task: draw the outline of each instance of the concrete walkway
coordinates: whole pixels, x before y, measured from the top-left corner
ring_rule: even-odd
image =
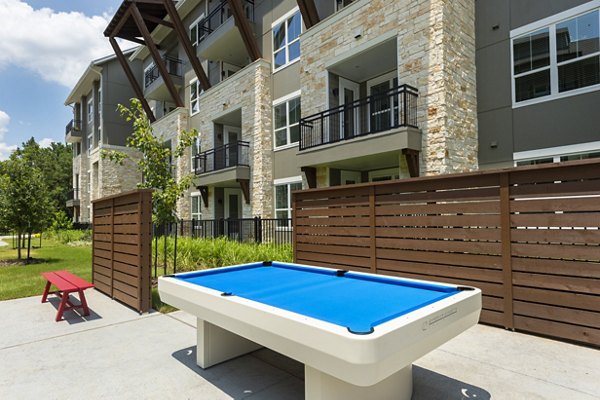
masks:
[[[93,314],[84,318],[70,311],[65,314],[67,321],[54,322],[57,300],[41,305],[40,296],[0,302],[2,325],[0,329],[0,399],[207,399],[265,399],[270,400],[303,399],[303,365],[266,349],[204,370],[195,365],[195,318],[180,311],[167,315],[156,313],[141,315],[99,293],[89,290],[88,301]],[[449,399],[600,399],[600,351],[490,327],[478,325],[416,362],[414,369],[414,400]]]

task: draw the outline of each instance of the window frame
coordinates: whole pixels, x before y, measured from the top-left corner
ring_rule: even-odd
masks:
[[[519,163],[552,158],[554,162],[560,162],[560,158],[566,156],[571,156],[591,154],[600,152],[600,141],[594,141],[596,142],[591,142],[547,148],[525,151],[513,153],[513,164],[515,167]]]
[[[559,92],[559,80],[558,67],[593,57],[600,57],[600,51],[594,53],[564,61],[558,62],[557,55],[556,26],[561,23],[571,20],[592,12],[598,11],[599,20],[598,23],[600,28],[600,0],[594,0],[580,6],[575,7],[554,15],[515,29],[510,31],[510,63],[511,85],[511,93],[512,109],[582,94],[600,90],[600,83],[575,89]],[[549,29],[550,62],[549,66],[539,68],[535,70],[517,74],[514,71],[514,41],[544,29]],[[543,96],[516,102],[516,91],[515,78],[516,78],[543,71],[547,69],[550,69],[550,94]]]
[[[190,218],[196,220],[202,220],[202,200],[201,193],[199,192],[191,192],[190,195]],[[198,201],[199,211],[198,213],[194,213],[193,210],[193,203],[194,201]],[[199,218],[194,218],[194,215],[198,215],[199,213]]]
[[[92,96],[90,96],[90,97],[87,101],[87,123],[88,125],[94,121],[94,100]]]
[[[291,224],[292,212],[291,185],[296,184],[300,184],[302,190],[303,186],[302,176],[295,176],[287,178],[277,179],[273,181],[273,203],[274,217],[277,221],[279,219],[278,212],[287,211],[288,218],[291,222],[286,226],[278,226],[276,223],[276,230],[291,230],[292,228]],[[286,186],[287,200],[287,208],[277,208],[277,187],[281,186]]]
[[[201,137],[199,132],[197,136],[195,139],[190,148],[190,156],[191,172],[195,172],[195,168],[194,159],[196,155],[200,154],[201,146]],[[196,154],[194,154],[194,153],[194,148],[196,152]]]
[[[206,19],[206,14],[208,14],[204,11],[203,11],[198,18],[195,19],[189,26],[188,30],[190,41],[191,44],[194,49],[197,50],[198,46],[201,42],[200,37],[198,33],[199,33],[198,25],[202,20]],[[196,27],[196,36],[194,41],[193,39],[192,41],[191,32],[194,27]],[[206,38],[209,35],[205,33],[202,37],[202,40]]]
[[[300,41],[300,35],[304,32],[302,14],[297,6],[272,23],[271,28],[271,43],[272,47],[271,52],[273,71],[273,73],[277,72],[299,61],[301,57],[301,52],[298,57],[292,60],[289,59],[289,48],[291,44]],[[300,18],[300,32],[297,38],[288,43],[288,27],[287,20],[296,14],[298,14]],[[283,46],[275,50],[274,41],[274,32],[275,28],[283,24],[284,25],[285,31],[285,42]],[[276,67],[275,60],[275,54],[283,49],[285,53],[285,63],[278,67]]]
[[[300,110],[302,106],[301,91],[302,90],[298,90],[287,95],[279,98],[273,101],[272,107],[273,129],[273,150],[280,150],[294,147],[299,145],[299,140],[296,142],[291,142],[290,133],[290,128],[293,126],[299,125],[300,119],[295,123],[290,125],[289,120],[289,102],[296,99],[300,99]],[[275,128],[275,108],[284,103],[286,104],[286,123],[285,127]],[[280,131],[284,129],[286,130],[286,144],[277,146],[276,141],[276,131]]]
[[[203,91],[203,90],[198,79],[199,78],[195,78],[190,81],[190,101],[189,105],[190,115],[191,116],[198,114],[200,111],[200,96],[202,95]],[[196,85],[196,97],[194,100],[192,97],[192,85]],[[194,112],[193,105],[194,102],[197,102],[197,110],[195,111]]]

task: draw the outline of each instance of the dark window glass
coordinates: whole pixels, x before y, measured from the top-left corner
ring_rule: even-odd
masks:
[[[596,56],[578,61],[571,62],[558,67],[559,83],[559,92],[564,92],[593,85],[600,84],[600,56]]]
[[[518,74],[530,71],[550,65],[550,52],[549,29],[547,28],[524,37],[518,38],[513,41],[513,55],[514,73]]]
[[[517,102],[540,97],[546,96],[550,94],[550,70],[545,70],[539,72],[526,75],[515,79],[515,94]]]
[[[599,11],[595,11],[556,25],[557,53],[557,61],[561,62],[595,53],[600,50]]]

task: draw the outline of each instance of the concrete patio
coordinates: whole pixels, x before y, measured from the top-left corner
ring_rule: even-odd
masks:
[[[0,302],[0,313],[3,317],[0,338],[0,399],[74,399],[78,398],[101,399],[303,399],[303,365],[266,349],[205,370],[195,366],[195,318],[180,311],[167,315],[156,313],[141,315],[95,291],[89,291],[88,302],[92,311],[90,317],[81,317],[71,311],[66,313],[66,321],[54,322],[57,300],[41,305],[40,296]],[[414,369],[414,400],[445,399],[600,399],[600,351],[588,348],[486,326],[478,325],[416,362]]]

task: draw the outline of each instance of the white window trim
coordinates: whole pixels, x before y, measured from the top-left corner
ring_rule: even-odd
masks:
[[[276,219],[278,219],[277,214],[278,211],[288,210],[288,218],[292,218],[292,212],[293,212],[291,191],[289,190],[291,184],[300,183],[298,184],[303,185],[302,176],[296,176],[292,177],[275,179],[273,182],[273,205],[274,215]],[[287,187],[288,193],[288,207],[284,209],[285,208],[277,208],[277,202],[276,187],[285,185]],[[294,229],[291,226],[285,227],[280,226],[276,226],[276,231],[286,231]]]
[[[558,157],[560,162],[560,157],[570,155],[582,154],[600,151],[600,141],[596,141],[594,142],[590,142],[572,145],[554,147],[513,153],[513,159],[515,162],[520,161],[529,161],[543,158]]]
[[[194,26],[198,25],[199,22],[206,17],[206,13],[204,10],[199,17],[192,22],[189,26],[188,32],[188,36],[191,36],[191,31]],[[197,35],[195,45],[194,42],[190,40],[192,46],[198,46],[198,28],[197,31]],[[208,2],[206,2],[206,7],[208,7]],[[205,34],[205,39],[206,37],[209,34]]]
[[[199,82],[198,78],[193,78],[190,82],[190,101],[189,105],[190,115],[191,116],[198,114],[200,111],[200,97],[202,93],[201,91],[202,89],[199,83]],[[197,111],[193,112],[192,101],[192,85],[196,85],[196,89],[197,97],[198,107]]]
[[[554,15],[517,28],[510,31],[510,57],[511,79],[511,97],[513,109],[554,100],[583,94],[600,90],[600,84],[575,89],[561,93],[558,90],[558,64],[562,65],[575,60],[570,60],[558,63],[556,59],[556,24],[582,15],[600,8],[600,0],[594,0],[589,2]],[[549,28],[550,52],[550,65],[546,67],[542,67],[532,71],[521,73],[515,75],[514,70],[514,40],[522,36],[536,32],[536,31]],[[542,71],[546,69],[550,69],[551,77],[550,76],[551,92],[549,95],[527,100],[516,102],[515,76],[524,76],[528,74]],[[577,58],[578,60],[598,56],[599,52],[592,54]]]
[[[295,7],[272,23],[271,28],[271,45],[273,48],[273,31],[274,27],[283,23],[291,16],[298,12],[300,16],[300,34],[295,41],[299,41],[302,34],[304,32],[302,15],[299,11],[299,7]],[[278,72],[296,63],[301,60],[301,55],[296,59],[292,61],[288,61],[280,67],[275,67],[275,55],[276,49],[272,48],[271,53],[273,69],[273,73]],[[289,54],[288,50],[290,43],[285,44],[286,60],[288,59]],[[286,42],[288,32],[286,26]]]
[[[274,151],[281,150],[293,147],[297,147],[299,142],[289,143],[290,137],[290,127],[288,119],[289,117],[289,109],[286,104],[286,121],[288,124],[286,125],[287,139],[288,143],[280,146],[276,146],[275,132],[276,130],[273,122],[273,147]],[[284,103],[286,103],[293,99],[300,97],[300,102],[302,102],[301,95],[301,90],[298,90],[275,100],[272,104],[272,117],[274,122],[275,107]],[[299,125],[300,120],[297,124]]]
[[[196,145],[196,149],[197,151],[201,149],[201,137],[199,132],[198,135],[196,138],[196,142],[192,143],[192,147],[190,149],[190,161],[191,167],[190,165],[191,171],[191,172],[195,172],[194,165],[194,156],[192,148]],[[201,192],[197,192],[198,194]],[[199,152],[196,153],[199,154]]]
[[[193,220],[194,219],[192,215],[193,215],[192,208],[193,210],[191,202],[192,200],[193,202],[192,198],[200,198],[200,218],[196,219],[197,220],[201,220],[202,218],[202,206],[201,193],[199,192],[191,192],[190,195],[190,216]]]
[[[89,124],[94,121],[94,100],[95,99],[91,98],[87,100],[87,106],[86,110],[87,116],[87,123]],[[90,112],[90,108],[91,106],[91,110]]]

